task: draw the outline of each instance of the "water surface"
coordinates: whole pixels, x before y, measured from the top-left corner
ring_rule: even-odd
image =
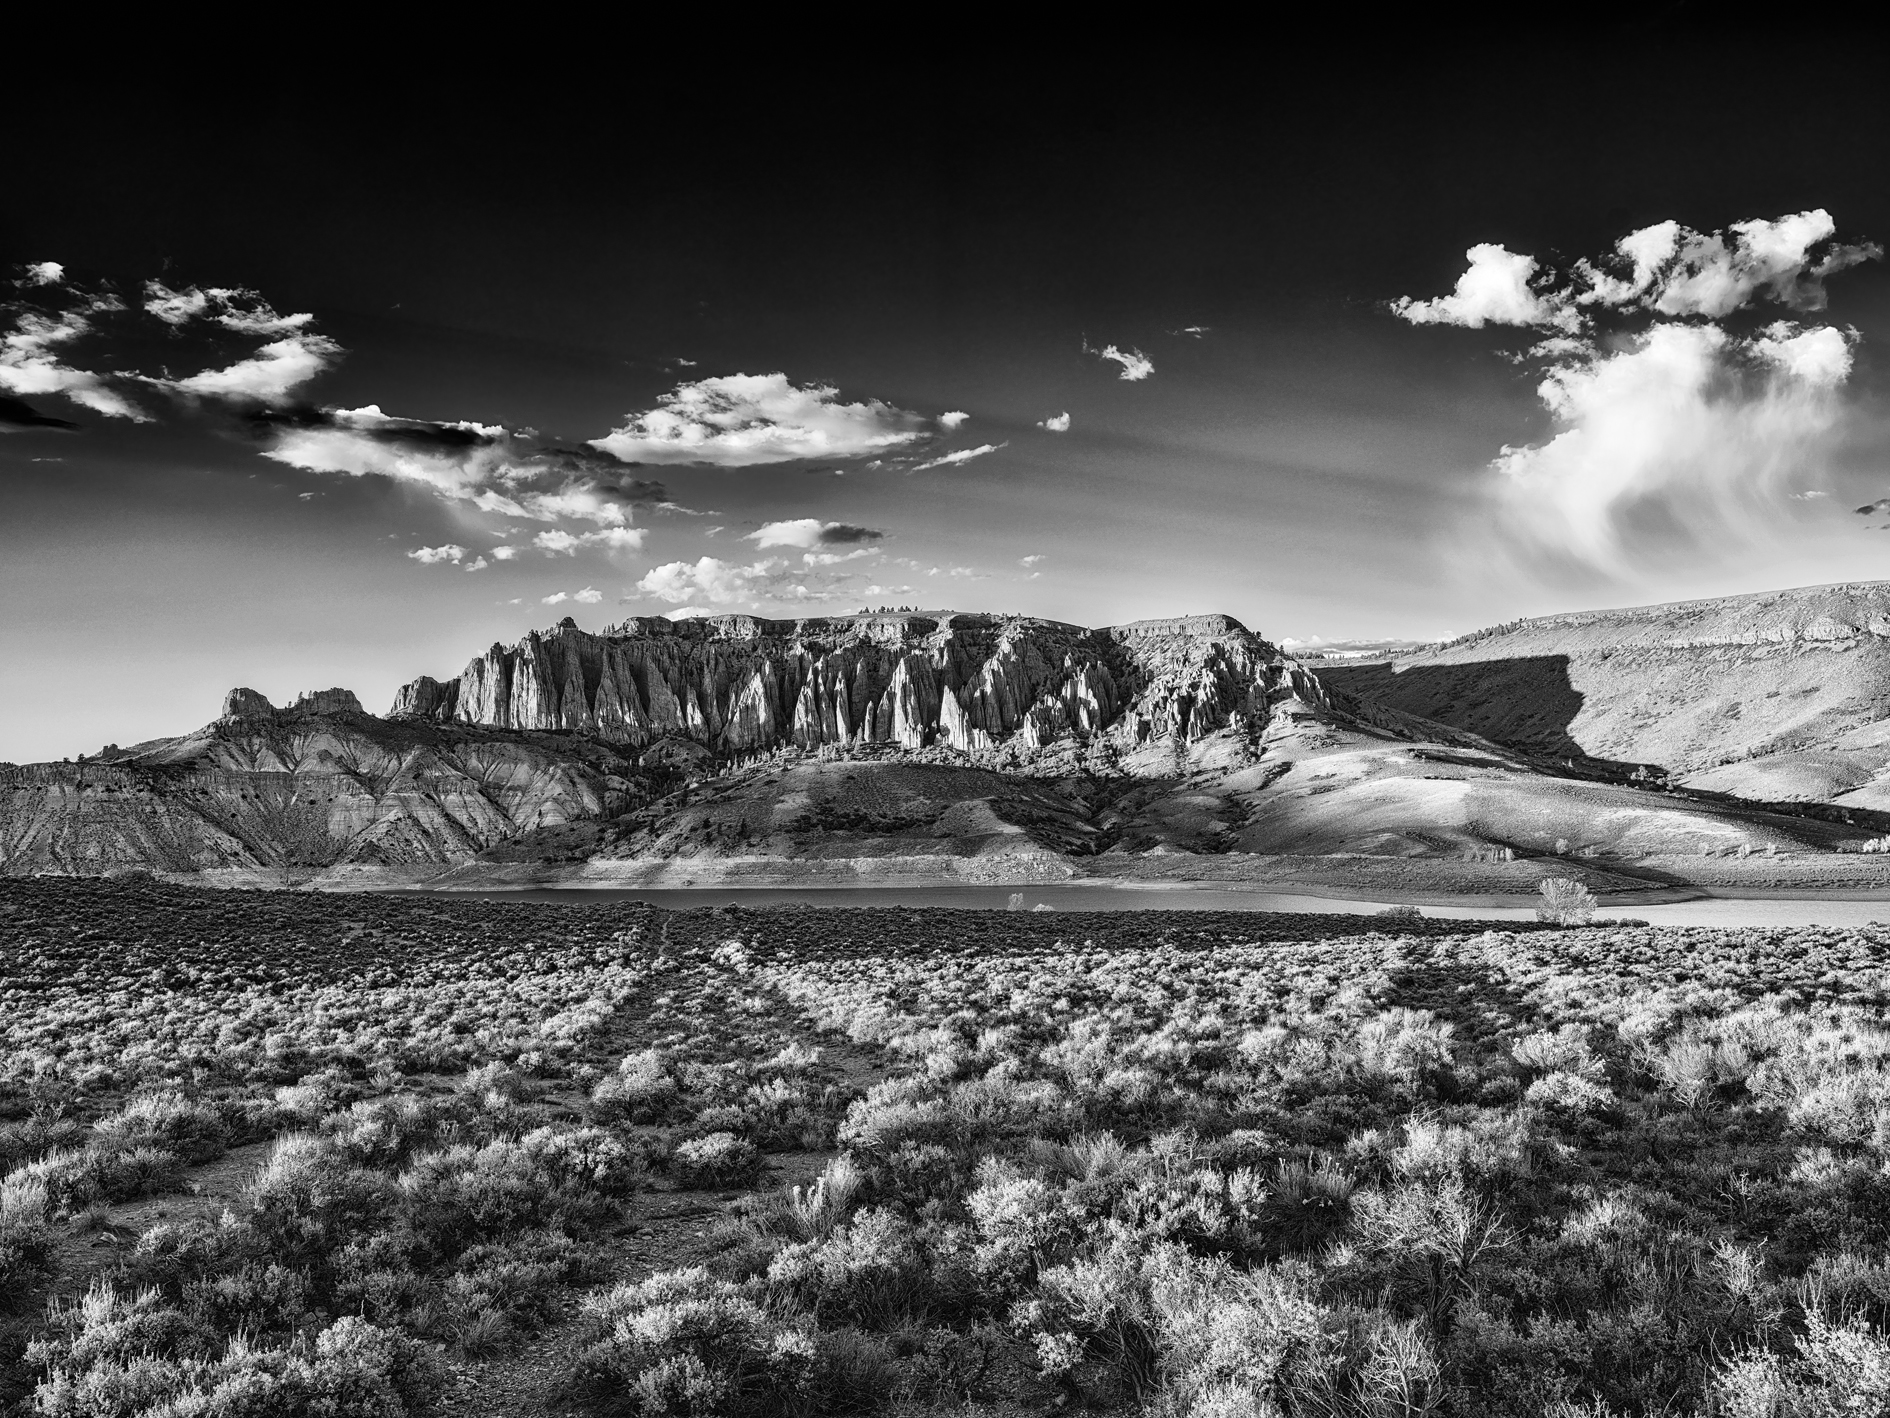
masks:
[[[1370,914],[1384,909],[1389,902],[1263,891],[1189,886],[1122,886],[1081,884],[1022,887],[941,885],[917,887],[743,888],[713,887],[649,889],[534,887],[461,893],[401,892],[408,895],[467,895],[511,901],[533,900],[573,904],[631,901],[681,909],[717,906],[765,906],[942,908],[1004,910],[1017,895],[1024,910],[1043,905],[1056,910],[1099,911],[1135,910],[1238,911],[1345,914]],[[1890,922],[1890,900],[1796,899],[1717,899],[1602,907],[1598,919],[1634,918],[1665,926],[1859,926],[1878,920]],[[1533,908],[1474,905],[1421,905],[1426,917],[1483,920],[1533,919]]]

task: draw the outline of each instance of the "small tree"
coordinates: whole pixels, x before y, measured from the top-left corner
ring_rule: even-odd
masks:
[[[1542,901],[1536,910],[1536,919],[1564,926],[1588,924],[1599,904],[1592,892],[1579,882],[1568,878],[1544,878],[1538,886]]]

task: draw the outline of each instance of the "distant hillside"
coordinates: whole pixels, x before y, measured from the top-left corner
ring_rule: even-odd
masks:
[[[1368,665],[1321,665],[1321,679],[1360,698],[1467,730],[1505,745],[1549,754],[1658,766],[1687,784],[1762,801],[1830,802],[1874,809],[1890,808],[1890,784],[1877,781],[1890,762],[1890,583],[1862,583],[1530,619],[1477,632],[1445,645]]]
[[[1118,870],[1134,860],[1185,880],[1208,858],[1219,880],[1242,861],[1294,857],[1377,862],[1562,860],[1598,872],[1656,857],[1701,858],[1851,849],[1890,820],[1820,821],[1665,793],[1584,760],[1565,735],[1581,703],[1539,656],[1371,671],[1324,663],[1317,676],[1229,617],[1204,616],[1095,629],[1025,618],[943,613],[774,621],[739,616],[633,621],[591,635],[569,621],[478,656],[458,678],[411,682],[385,718],[366,714],[348,690],[326,690],[279,709],[248,689],[231,691],[219,719],[199,731],[70,764],[0,766],[0,873],[100,872],[139,867],[261,884],[487,880],[577,873],[601,881],[937,879],[1030,882]],[[1397,702],[1427,675],[1452,676],[1453,691],[1423,702],[1443,724]],[[1327,686],[1351,677],[1363,697]],[[1505,695],[1536,696],[1519,713]]]

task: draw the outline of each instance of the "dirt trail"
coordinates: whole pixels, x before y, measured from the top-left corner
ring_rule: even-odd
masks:
[[[576,1363],[583,1341],[582,1303],[587,1296],[605,1294],[617,1284],[638,1281],[656,1272],[704,1263],[717,1252],[710,1234],[742,1192],[679,1191],[664,1183],[627,1199],[614,1232],[596,1239],[593,1255],[602,1279],[571,1291],[558,1321],[505,1354],[483,1359],[450,1358],[453,1388],[442,1398],[440,1412],[459,1418],[569,1418],[580,1411],[556,1401],[555,1394]],[[822,1070],[847,1088],[863,1091],[886,1076],[886,1066],[875,1054],[841,1037],[818,1034],[784,998],[776,1022],[791,1025],[799,1041],[820,1049]],[[768,1171],[755,1191],[812,1183],[838,1151],[830,1149],[770,1153]],[[604,1031],[611,1047],[625,1053],[645,1046],[667,1021],[659,1014],[637,1016],[638,1000],[628,1001]]]

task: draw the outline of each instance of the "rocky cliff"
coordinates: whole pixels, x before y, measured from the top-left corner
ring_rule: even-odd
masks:
[[[1749,813],[1742,804],[1690,801],[1553,759],[1643,747],[1589,728],[1657,723],[1663,694],[1683,719],[1736,683],[1753,719],[1848,692],[1847,712],[1876,711],[1856,687],[1890,679],[1836,675],[1833,667],[1878,666],[1884,634],[1863,610],[1801,597],[1782,606],[1530,622],[1392,665],[1333,667],[1334,688],[1231,618],[1204,616],[1095,629],[1030,618],[941,613],[806,619],[633,620],[589,634],[570,620],[479,656],[455,679],[415,679],[379,719],[344,689],[318,690],[281,709],[251,689],[231,690],[217,719],[198,732],[68,764],[0,765],[0,872],[225,872],[229,881],[396,881],[447,870],[476,885],[484,873],[546,869],[668,881],[916,873],[975,881],[1059,879],[1111,858],[1483,859],[1549,853],[1600,860],[1830,849],[1890,830],[1890,818],[1837,811],[1824,820]],[[1479,735],[1521,743],[1530,753],[1503,752]]]
[[[1565,756],[1658,766],[1681,782],[1760,800],[1828,801],[1875,809],[1890,807],[1890,668],[1890,582],[1816,587],[1728,598],[1550,616],[1509,623],[1375,665],[1320,665],[1318,673],[1332,687],[1510,745]]]
[[[681,621],[639,617],[591,635],[568,619],[513,646],[494,645],[452,680],[421,677],[399,691],[389,717],[502,728],[573,731],[632,748],[681,738],[719,755],[738,755],[785,746],[888,744],[915,750],[938,744],[981,756],[1004,748],[1027,753],[1070,735],[1130,748],[1171,737],[1195,741],[1237,722],[1262,723],[1282,697],[1322,698],[1317,680],[1281,658],[1275,647],[1226,616],[1204,616],[1092,630],[1033,618],[945,613],[778,620],[729,615]]]
[[[520,832],[619,812],[638,800],[637,770],[604,744],[543,743],[538,736],[375,719],[345,690],[321,691],[280,710],[254,691],[239,688],[228,695],[220,719],[195,733],[80,763],[0,767],[0,871],[100,871],[137,867],[166,871],[325,868],[347,863],[402,865],[457,862]]]

